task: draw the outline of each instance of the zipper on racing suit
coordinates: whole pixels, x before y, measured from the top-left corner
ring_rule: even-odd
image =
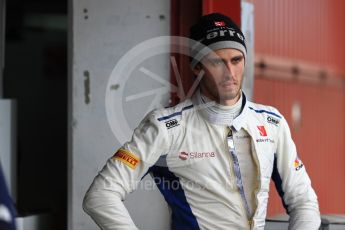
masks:
[[[250,227],[251,230],[252,228],[252,221],[250,217],[250,212],[248,203],[246,199],[244,191],[243,182],[241,176],[239,161],[236,153],[235,148],[233,136],[233,133],[231,127],[229,127],[229,131],[227,135],[227,143],[229,152],[232,158],[233,168],[235,175],[236,179],[236,183],[237,187],[242,199],[242,202],[244,205],[245,210],[247,215],[248,223]]]
[[[255,142],[253,138],[254,137],[250,137],[252,138],[252,154],[254,161],[256,165],[258,178],[261,178],[260,166],[260,163],[258,159],[257,152],[255,146]],[[253,219],[258,209],[259,202],[258,201],[258,195],[261,185],[261,179],[258,182],[257,187],[254,191],[255,201],[255,207],[253,215]],[[249,229],[252,229],[254,224],[254,222],[252,219],[251,224],[251,228]]]

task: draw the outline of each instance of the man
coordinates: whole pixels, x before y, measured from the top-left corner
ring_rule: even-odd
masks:
[[[264,229],[268,197],[269,183],[272,176],[290,217],[290,229],[319,229],[320,217],[317,199],[304,166],[298,156],[286,120],[275,108],[248,102],[241,89],[243,80],[246,55],[246,49],[244,37],[240,29],[226,16],[216,13],[201,17],[197,24],[191,28],[191,39],[198,41],[200,45],[193,45],[191,51],[193,72],[197,76],[203,76],[199,88],[192,97],[171,108],[157,110],[150,113],[135,130],[131,141],[124,144],[108,161],[104,168],[95,179],[84,199],[84,209],[102,229],[137,229],[131,219],[122,201],[128,193],[134,190],[136,185],[146,173],[150,172],[172,211],[172,230],[203,229],[219,230],[226,229]]]

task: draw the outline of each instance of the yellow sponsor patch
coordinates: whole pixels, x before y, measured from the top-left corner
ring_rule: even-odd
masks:
[[[119,149],[114,155],[112,158],[114,160],[118,160],[122,162],[128,166],[133,169],[135,169],[140,162],[140,158],[139,158],[130,152],[126,150],[122,149]]]

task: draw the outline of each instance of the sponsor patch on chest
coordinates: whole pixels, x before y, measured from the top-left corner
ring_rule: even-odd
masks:
[[[278,121],[280,120],[271,116],[267,116],[267,122],[276,126],[278,126],[280,121]]]
[[[173,128],[177,126],[179,126],[179,122],[175,119],[172,119],[165,122],[165,124],[166,128],[169,129]]]
[[[258,143],[275,143],[275,141],[273,139],[269,138],[268,133],[265,126],[261,125],[257,126],[257,129],[259,133],[260,137],[261,138],[257,138],[256,141]]]
[[[184,151],[179,153],[179,157],[181,160],[194,159],[200,159],[215,158],[217,154],[214,152],[186,152]]]

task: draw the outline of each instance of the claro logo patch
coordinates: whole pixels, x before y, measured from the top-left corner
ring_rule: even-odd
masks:
[[[294,166],[296,171],[300,170],[304,165],[303,164],[301,160],[297,157],[296,158],[294,162]]]
[[[122,149],[119,149],[114,155],[112,158],[114,160],[118,160],[122,162],[128,166],[133,169],[135,169],[140,162],[140,158],[139,158],[130,152],[126,150]]]

